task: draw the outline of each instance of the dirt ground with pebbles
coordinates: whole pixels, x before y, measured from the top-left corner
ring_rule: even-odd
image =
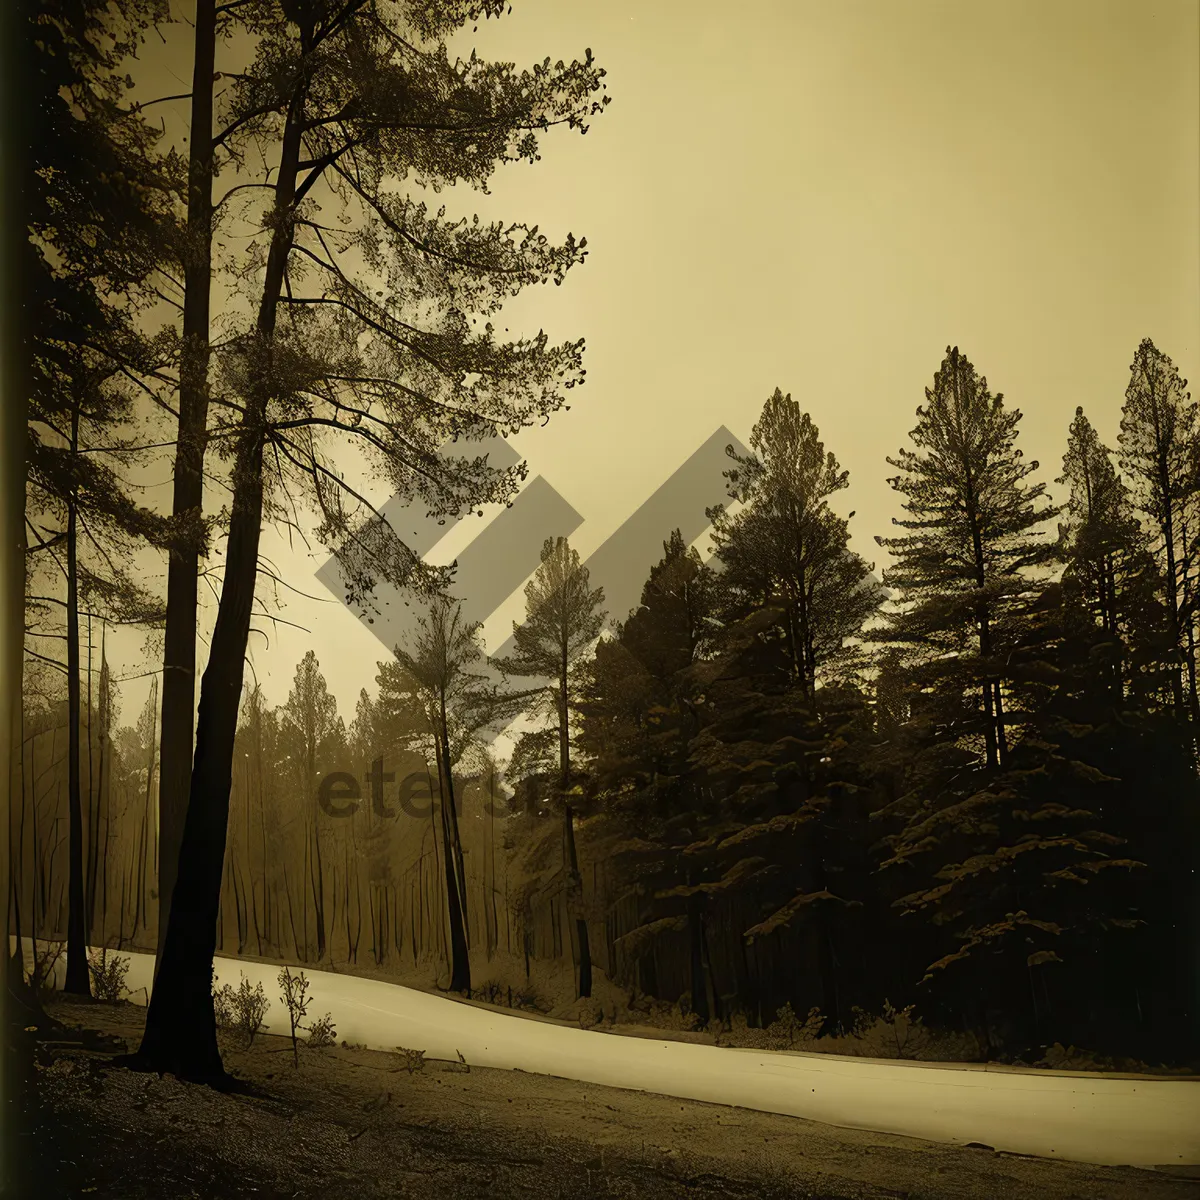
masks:
[[[21,1151],[29,1156],[31,1197],[110,1197],[122,1200],[251,1197],[373,1200],[384,1197],[524,1198],[747,1200],[752,1197],[845,1200],[998,1200],[1009,1197],[1079,1200],[1182,1200],[1200,1197],[1200,1180],[1156,1172],[1056,1162],[827,1126],[808,1121],[538,1076],[345,1047],[301,1051],[297,1068],[287,1039],[261,1035],[249,1049],[224,1041],[225,1065],[252,1093],[232,1094],[107,1066],[104,1050],[29,1031],[35,1105]],[[140,1007],[56,1002],[48,1010],[61,1024],[113,1038],[107,1053],[136,1048],[145,1012]]]

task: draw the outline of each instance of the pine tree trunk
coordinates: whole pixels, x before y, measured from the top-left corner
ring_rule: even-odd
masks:
[[[491,857],[491,874],[490,901],[492,934],[489,944],[489,959],[493,951],[499,952],[499,931],[496,901],[495,840],[494,822],[495,816],[495,783],[493,770],[490,781],[489,794],[489,837]]]
[[[373,881],[368,880],[368,913],[372,939],[371,948],[377,967],[381,962],[377,934],[374,899],[375,887]]]
[[[85,938],[91,943],[94,931],[96,892],[96,879],[98,864],[98,807],[95,782],[95,765],[93,749],[93,718],[94,712],[92,678],[92,666],[93,648],[91,614],[88,613],[87,713],[87,770],[88,774],[85,900]]]
[[[243,780],[243,799],[245,818],[246,857],[248,861],[250,878],[250,901],[252,918],[258,955],[263,957],[263,934],[260,922],[258,897],[252,853],[252,827],[250,809],[251,790],[248,767],[244,767],[242,774]]]
[[[139,923],[145,929],[147,925],[146,886],[148,861],[150,852],[151,829],[153,808],[153,782],[157,758],[157,749],[154,706],[151,701],[151,722],[145,796],[141,826],[138,868],[138,885],[136,903],[137,918],[135,924],[135,930]],[[152,679],[152,689],[158,681]]]
[[[128,900],[129,874],[127,870],[122,870],[121,887],[121,897],[118,917],[117,950],[124,948],[125,936],[125,918]]]
[[[1186,671],[1188,682],[1188,700],[1189,714],[1193,729],[1193,742],[1200,745],[1200,693],[1198,689],[1195,628],[1194,624],[1189,620],[1186,633]]]
[[[1003,696],[1001,688],[1001,684],[998,680],[994,685],[997,752],[998,765],[1004,766],[1007,760],[1008,754],[1007,737],[1005,729]]]
[[[841,1012],[836,959],[833,943],[833,924],[828,902],[817,904],[814,916],[817,938],[818,969],[820,974],[822,993],[822,1005],[828,1022],[827,1029],[837,1032],[841,1031]],[[827,830],[824,822],[819,822],[815,831],[816,836],[812,847],[814,872],[813,877],[818,891],[830,891],[826,862]]]
[[[362,914],[361,897],[361,872],[356,860],[355,881],[356,902],[355,906],[356,914],[356,930],[353,945],[352,961],[357,962],[357,952],[361,937],[361,918]]]
[[[86,948],[86,921],[84,901],[83,834],[80,777],[80,693],[79,660],[77,535],[77,505],[73,495],[68,498],[66,552],[67,564],[68,779],[69,837],[69,883],[67,935],[67,958],[64,991],[70,994],[91,995]],[[72,413],[71,449],[74,454],[78,449],[79,408],[77,404]]]
[[[107,694],[105,700],[104,718],[101,727],[100,793],[104,824],[104,846],[101,868],[101,916],[100,925],[101,931],[100,944],[107,947],[107,921],[109,890],[109,870],[111,835],[111,767],[106,774],[106,753],[110,715]],[[102,641],[102,663],[106,661]]]
[[[326,926],[324,900],[325,892],[318,820],[314,815],[312,829],[313,855],[315,871],[312,877],[312,884],[314,907],[317,961],[323,961],[326,955]]]
[[[1165,581],[1167,590],[1168,618],[1172,649],[1175,659],[1171,666],[1170,677],[1172,700],[1176,713],[1182,716],[1184,709],[1184,697],[1182,677],[1182,664],[1179,660],[1182,649],[1181,607],[1180,586],[1176,556],[1175,508],[1173,495],[1175,488],[1165,447],[1159,454],[1158,475],[1159,502],[1162,506],[1163,517],[1161,525],[1166,557]]]
[[[445,781],[440,788],[442,797],[441,816],[444,852],[445,876],[450,934],[450,964],[451,972],[450,991],[470,993],[471,982],[462,879],[461,852],[456,858],[455,849],[458,839],[453,794],[453,787],[448,764],[448,751],[443,747],[439,756],[443,758],[441,773]]]
[[[147,1015],[145,1033],[137,1056],[138,1064],[184,1078],[224,1085],[229,1081],[218,1049],[211,986],[228,821],[234,748],[257,571],[263,509],[262,460],[267,405],[272,385],[271,347],[284,272],[292,238],[291,214],[298,168],[305,91],[298,87],[289,106],[275,193],[276,211],[282,214],[272,238],[257,325],[259,353],[238,438],[233,476],[233,501],[220,601],[200,696],[194,766],[162,959]]]
[[[253,433],[243,446],[221,601],[201,690],[195,763],[167,930],[139,1057],[148,1065],[188,1079],[218,1083],[226,1079],[217,1044],[211,988],[227,830],[233,751],[256,572],[262,501],[261,482],[257,474],[262,443]]]
[[[586,918],[581,912],[576,914],[576,925],[579,959],[578,994],[579,998],[587,998],[591,996],[592,982],[592,967],[590,951],[589,933]],[[582,882],[579,870],[574,833],[574,814],[571,805],[567,804],[564,807],[564,822],[568,856],[568,862],[571,884],[577,898],[577,903],[582,905]]]
[[[441,721],[439,736],[439,753],[444,770],[445,788],[452,840],[454,868],[457,882],[464,937],[469,944],[470,931],[464,857],[462,848],[448,737],[448,720],[444,696],[440,709]]]
[[[758,995],[757,982],[749,960],[746,941],[741,931],[745,925],[736,909],[731,915],[736,922],[733,932],[736,939],[738,949],[734,957],[734,965],[738,990],[748,1022],[761,1023],[761,1006]]]
[[[992,651],[989,622],[985,607],[981,605],[978,616],[978,629],[980,656],[985,662],[981,665],[985,674],[982,686],[986,764],[990,768],[995,769],[999,763],[999,755],[993,685],[987,674],[989,669],[986,660],[990,659]]]
[[[344,882],[343,917],[345,928],[347,948],[347,962],[353,962],[353,948],[351,932],[350,903],[350,880],[351,858],[348,847],[344,865]]]
[[[564,814],[564,832],[567,852],[569,884],[578,904],[583,905],[582,882],[579,870],[574,832],[574,815],[572,807],[566,799],[570,785],[570,749],[567,642],[564,635],[561,652],[559,688],[560,787],[563,794]],[[579,959],[578,974],[578,998],[590,998],[592,986],[592,968],[588,927],[584,913],[576,911],[576,929]]]
[[[706,1026],[712,1017],[709,1008],[704,966],[703,936],[703,919],[700,901],[696,895],[688,899],[688,924],[690,951],[691,1011],[698,1017],[701,1026]]]
[[[196,0],[190,135],[189,187],[184,274],[184,298],[179,397],[179,421],[174,472],[173,514],[199,523],[203,498],[203,467],[207,428],[212,219],[213,138],[213,82],[215,51],[215,0]],[[159,796],[158,915],[156,975],[162,958],[190,790],[194,732],[199,548],[194,539],[184,539],[169,554],[161,711],[161,763]]]
[[[24,855],[27,802],[26,793],[26,767],[24,729],[24,707],[22,703],[14,720],[17,725],[15,744],[19,753],[20,781],[20,815],[18,829],[16,855],[12,855],[10,845],[9,870],[13,877],[14,894],[15,950],[17,972],[16,979],[24,986],[23,953],[19,901],[25,883]]]

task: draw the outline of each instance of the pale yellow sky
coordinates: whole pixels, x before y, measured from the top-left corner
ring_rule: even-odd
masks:
[[[538,223],[548,233],[586,235],[591,255],[562,288],[538,289],[510,305],[511,328],[587,339],[588,383],[547,427],[524,434],[514,443],[586,520],[572,541],[586,556],[721,423],[745,440],[764,401],[777,385],[806,407],[852,479],[842,510],[855,509],[854,546],[872,559],[895,510],[885,457],[901,447],[947,344],[957,344],[1024,415],[1022,445],[1053,481],[1074,407],[1082,403],[1105,439],[1114,444],[1130,360],[1140,338],[1151,336],[1188,377],[1200,378],[1200,3],[1089,0],[782,2],[514,0],[512,14],[464,38],[484,55],[517,61],[576,56],[588,45],[607,72],[612,104],[585,137],[561,132],[546,139],[541,163],[505,168],[488,196],[446,194],[450,210]],[[253,662],[272,702],[283,702],[297,659],[313,647],[349,721],[359,687],[371,687],[381,647],[340,604],[292,599],[280,615],[313,631],[280,630],[268,650],[253,638]],[[264,546],[297,586],[323,596],[313,573],[326,556],[305,557],[269,536]],[[484,524],[476,520],[452,534],[437,557],[449,560]],[[519,593],[487,631],[504,633],[521,608]],[[130,720],[145,694],[129,685],[123,719]],[[169,75],[166,59],[146,67]]]

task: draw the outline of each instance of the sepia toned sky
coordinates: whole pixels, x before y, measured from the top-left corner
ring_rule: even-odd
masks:
[[[854,511],[853,546],[872,560],[896,510],[885,459],[902,445],[947,345],[956,344],[1024,416],[1021,443],[1048,482],[1057,475],[1069,420],[1081,403],[1107,442],[1114,445],[1129,363],[1140,338],[1151,336],[1188,377],[1200,377],[1200,7],[1195,0],[822,0],[641,0],[514,0],[512,14],[465,33],[454,48],[519,63],[580,56],[588,45],[607,72],[612,103],[585,137],[559,130],[545,138],[541,163],[505,167],[486,196],[446,194],[449,211],[537,223],[552,236],[586,235],[590,255],[561,288],[538,289],[512,303],[501,326],[587,340],[588,383],[547,427],[522,434],[514,444],[585,519],[572,542],[586,556],[722,423],[745,441],[762,404],[777,385],[807,409],[852,479],[837,507]],[[283,702],[298,658],[313,648],[349,722],[360,686],[371,688],[381,646],[312,576],[328,554],[308,554],[269,534],[263,547],[294,585],[323,599],[289,598],[279,615],[297,624],[251,640],[254,668],[272,703]],[[138,90],[185,91],[191,71],[184,26],[145,53]],[[448,562],[484,525],[477,519],[463,523],[431,557]],[[522,610],[520,593],[484,630],[494,650]],[[144,681],[128,684],[122,719],[135,719]],[[179,136],[186,107],[160,106],[171,136]],[[128,641],[129,671],[142,660]]]

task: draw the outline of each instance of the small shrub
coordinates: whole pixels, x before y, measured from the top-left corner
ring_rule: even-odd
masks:
[[[580,999],[577,1009],[577,1018],[580,1028],[584,1030],[593,1029],[603,1021],[603,1013],[602,1009],[598,1011],[592,1007],[589,1001]]]
[[[503,989],[497,981],[487,981],[476,990],[476,998],[493,1005],[500,1005],[503,1000]]]
[[[308,1036],[305,1043],[309,1048],[316,1049],[336,1045],[336,1030],[331,1015],[328,1013],[308,1024]]]
[[[1057,1042],[1045,1048],[1045,1056],[1034,1065],[1056,1069],[1083,1072],[1091,1071],[1148,1074],[1182,1075],[1195,1073],[1192,1067],[1184,1066],[1169,1067],[1163,1064],[1153,1065],[1143,1061],[1121,1056],[1109,1056],[1070,1045],[1065,1047]]]
[[[855,1016],[854,1027],[843,1048],[839,1046],[834,1052],[881,1058],[891,1058],[919,1061],[979,1061],[986,1058],[985,1048],[974,1034],[929,1029],[911,1005],[898,1009],[885,999],[882,1014],[872,1015],[859,1008],[854,1009]]]
[[[402,1047],[397,1047],[397,1052],[402,1061],[402,1067],[411,1074],[423,1070],[425,1065],[425,1050],[413,1050]]]
[[[824,1026],[825,1020],[819,1009],[815,1007],[810,1009],[806,1017],[801,1021],[789,1002],[777,1010],[776,1019],[767,1026],[765,1031],[768,1043],[777,1049],[792,1049],[799,1045],[808,1044],[816,1040]]]
[[[882,1014],[876,1015],[854,1007],[852,1027],[840,1034],[820,1033],[825,1021],[816,1007],[802,1021],[787,1004],[777,1012],[777,1019],[764,1028],[750,1027],[745,1014],[733,1014],[729,1029],[717,1038],[720,1045],[769,1050],[809,1049],[836,1055],[927,1061],[962,1062],[979,1061],[982,1056],[981,1045],[973,1035],[927,1028],[910,1006],[899,1010],[885,1000]]]
[[[685,996],[675,1003],[652,1002],[648,1004],[639,1005],[636,1011],[640,1022],[659,1028],[677,1032],[692,1032],[698,1028],[700,1021],[696,1013],[690,1010]]]
[[[883,1036],[887,1049],[900,1059],[916,1059],[930,1047],[931,1038],[920,1017],[914,1015],[914,1009],[911,1004],[898,1011],[889,1001],[885,1000],[882,1017],[875,1020],[870,1031],[878,1030]]]
[[[281,988],[283,1001],[288,1012],[293,1052],[293,1065],[298,1067],[299,1031],[307,1030],[306,1046],[316,1049],[334,1045],[336,1041],[336,1031],[330,1013],[307,1025],[303,1023],[313,998],[308,992],[309,982],[302,970],[294,976],[286,966],[279,972],[278,981]]]
[[[278,974],[278,981],[282,991],[282,997],[289,1016],[291,1038],[292,1042],[294,1066],[298,1067],[298,1032],[301,1028],[310,1000],[307,994],[308,988],[308,980],[302,971],[294,977],[285,965]]]
[[[232,1010],[232,988],[226,984],[222,988],[213,990],[213,999],[214,1017],[216,1025],[219,1030],[228,1030],[234,1027],[234,1018]]]
[[[39,998],[45,998],[53,989],[53,978],[55,967],[65,950],[65,942],[45,943],[40,952],[35,940],[32,951],[33,961],[28,978],[30,987]]]
[[[96,999],[106,1003],[116,1004],[121,1000],[122,994],[127,990],[125,981],[130,965],[129,958],[114,954],[110,959],[107,954],[107,948],[102,948],[99,953],[90,955],[88,963],[92,981],[92,990]]]
[[[248,1048],[252,1044],[255,1036],[261,1029],[270,1003],[260,982],[252,988],[248,979],[241,972],[241,981],[236,991],[229,983],[213,993],[214,1011],[218,1027],[239,1033],[245,1040]]]
[[[514,1007],[541,1013],[549,1012],[551,1006],[544,1001],[534,988],[526,986],[513,994]]]

